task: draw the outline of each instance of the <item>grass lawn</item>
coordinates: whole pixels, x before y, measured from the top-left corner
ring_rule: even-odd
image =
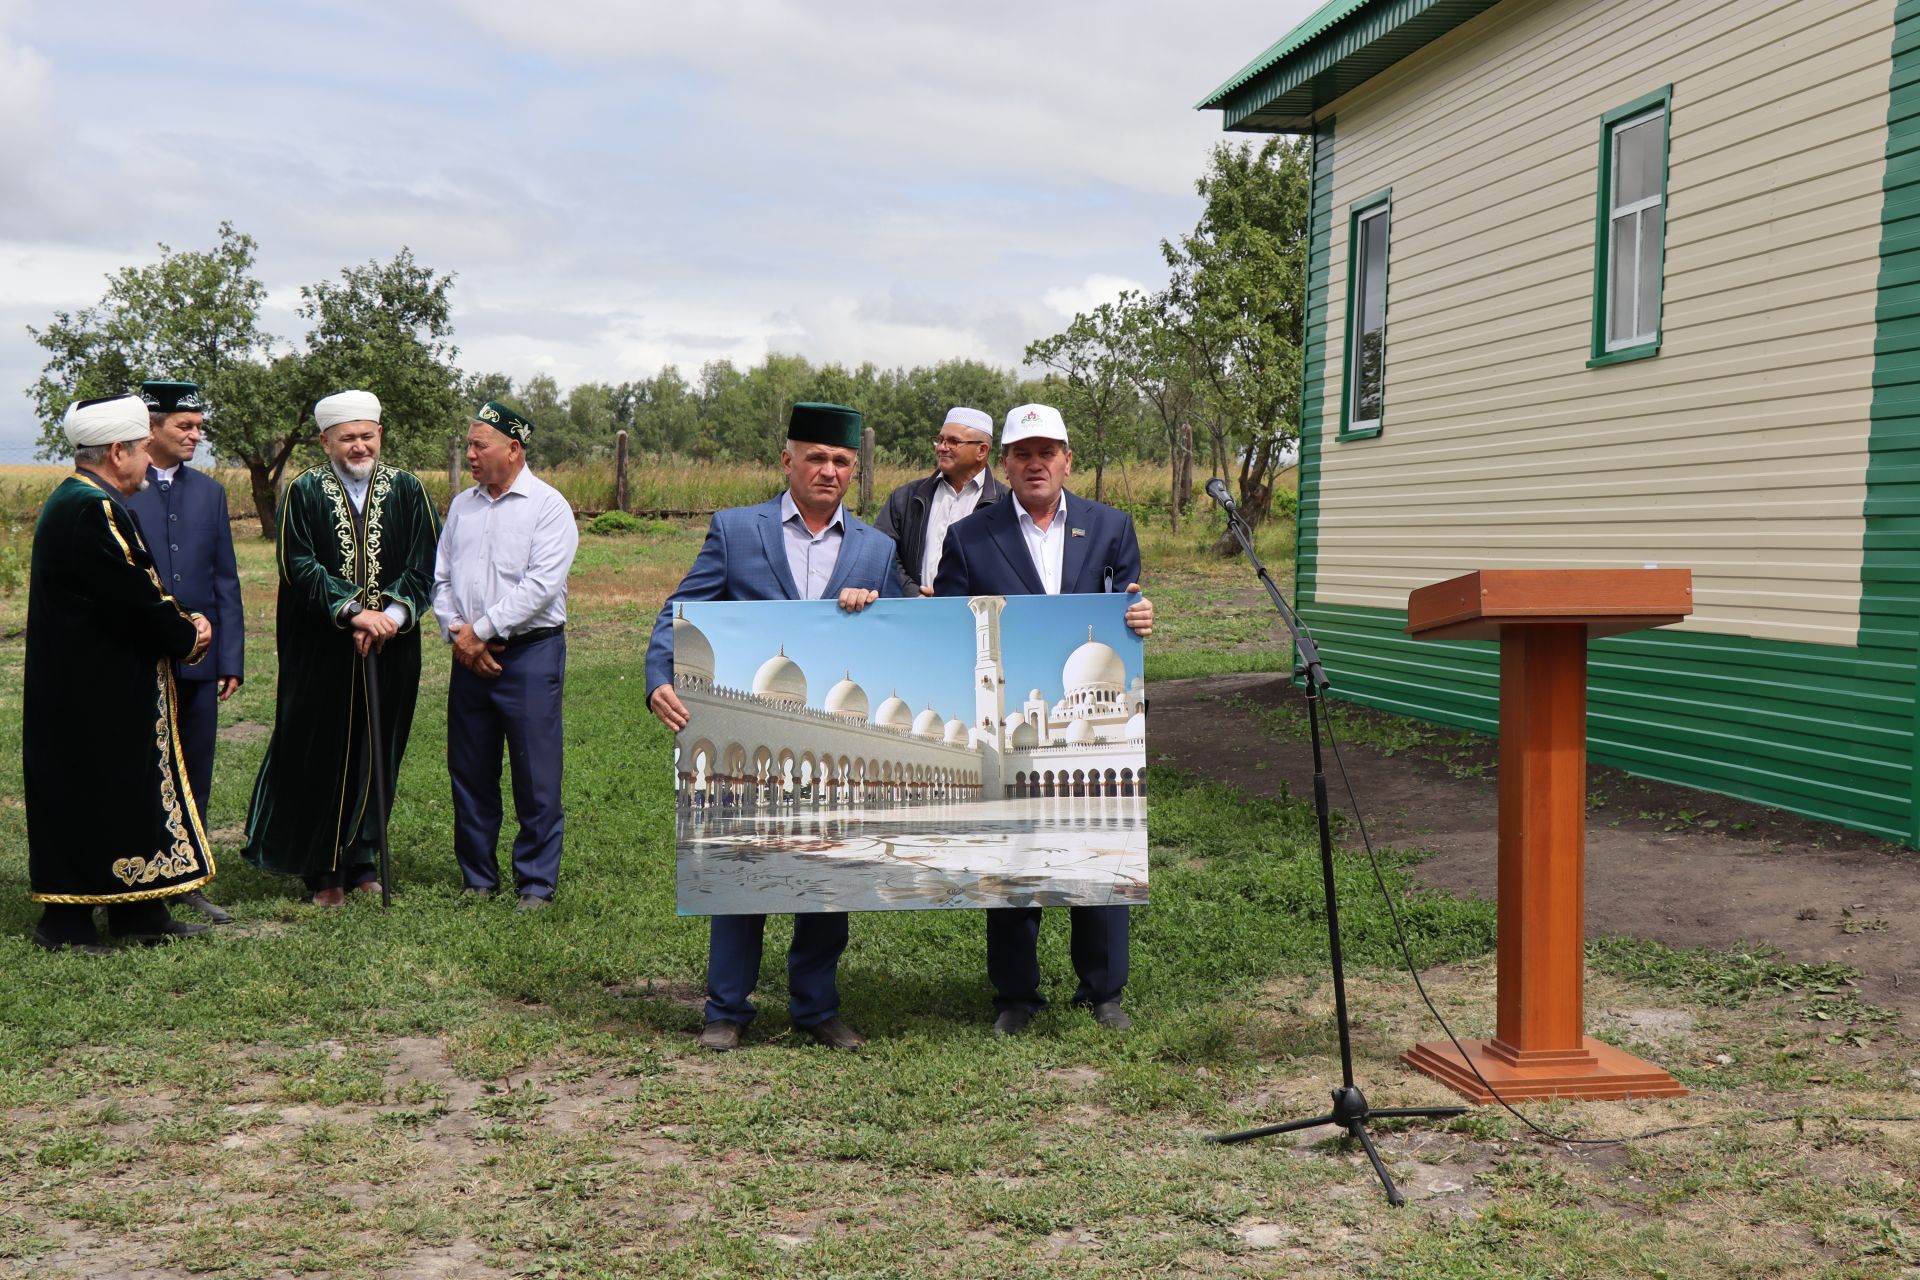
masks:
[[[1071,992],[1064,917],[1049,917],[1041,948],[1055,1003],[1022,1038],[993,1041],[978,915],[902,911],[857,916],[841,977],[847,1021],[874,1039],[860,1056],[834,1055],[791,1034],[784,1012],[784,920],[771,923],[758,1019],[745,1052],[718,1058],[695,1050],[707,927],[674,914],[668,736],[645,711],[641,656],[654,611],[700,543],[698,526],[667,526],[632,538],[584,538],[573,580],[567,727],[567,852],[555,907],[531,916],[457,897],[444,757],[446,662],[432,654],[393,815],[396,902],[323,913],[238,860],[239,826],[272,713],[272,556],[263,542],[239,540],[249,620],[248,682],[226,712],[210,818],[224,866],[212,893],[240,922],[194,943],[91,961],[31,947],[18,753],[0,760],[0,1275],[58,1276],[896,1277],[1373,1275],[1393,1277],[1892,1277],[1920,1263],[1913,1211],[1920,1152],[1912,1127],[1854,1120],[1723,1126],[1623,1147],[1573,1148],[1536,1141],[1500,1111],[1479,1111],[1447,1127],[1380,1125],[1380,1143],[1414,1203],[1389,1212],[1361,1156],[1324,1132],[1226,1149],[1201,1142],[1207,1132],[1320,1112],[1338,1075],[1311,815],[1302,805],[1250,800],[1156,757],[1151,905],[1135,913],[1133,1032],[1110,1036],[1059,1003]],[[1545,1123],[1591,1135],[1787,1111],[1920,1112],[1908,1041],[1868,1009],[1844,1011],[1843,972],[1616,943],[1595,945],[1588,997],[1594,1031],[1671,1066],[1696,1092],[1674,1102],[1530,1108]],[[1149,647],[1149,679],[1271,667],[1285,653],[1248,572],[1149,541],[1161,627]],[[1434,1034],[1403,976],[1364,861],[1343,855],[1340,868],[1361,1081],[1378,1106],[1450,1101],[1444,1090],[1397,1065],[1399,1051]],[[1417,895],[1402,910],[1436,996],[1463,1032],[1492,1025],[1492,907]],[[0,736],[18,742],[22,596],[0,598]],[[1281,529],[1264,548],[1278,574],[1292,561]],[[1412,854],[1383,855],[1396,889]]]

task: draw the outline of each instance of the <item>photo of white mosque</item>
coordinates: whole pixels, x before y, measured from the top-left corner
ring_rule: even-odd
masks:
[[[850,616],[831,602],[695,602],[675,607],[675,689],[691,718],[676,738],[680,910],[687,914],[1130,903],[1146,900],[1145,695],[1140,642],[1122,625],[1123,596],[886,600]],[[822,673],[817,657],[803,664],[796,646],[840,660]]]

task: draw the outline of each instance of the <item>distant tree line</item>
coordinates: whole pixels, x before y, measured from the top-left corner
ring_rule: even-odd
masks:
[[[931,464],[931,439],[950,405],[970,405],[999,418],[1012,406],[1035,399],[1061,408],[1073,435],[1076,469],[1103,499],[1108,465],[1137,459],[1171,466],[1174,529],[1191,504],[1195,468],[1234,480],[1242,510],[1259,520],[1271,509],[1277,479],[1298,438],[1308,190],[1306,143],[1277,138],[1262,146],[1221,144],[1196,185],[1204,208],[1193,231],[1160,245],[1169,274],[1164,287],[1101,304],[1025,349],[1034,377],[967,359],[911,368],[847,367],[776,353],[745,369],[723,359],[689,373],[671,364],[642,379],[561,386],[550,376],[462,372],[457,366],[448,298],[455,277],[419,264],[405,247],[388,263],[370,262],[301,289],[302,338],[284,341],[260,327],[266,288],[254,275],[255,241],[224,222],[210,252],[177,252],[162,244],[158,262],[113,273],[101,302],[28,330],[49,356],[29,392],[41,420],[43,456],[65,455],[60,414],[73,398],[119,393],[151,377],[200,382],[211,405],[205,434],[218,456],[248,469],[264,532],[274,529],[277,491],[289,465],[312,440],[311,403],[349,385],[375,389],[383,401],[389,457],[408,466],[440,465],[473,403],[508,399],[538,425],[532,456],[544,466],[609,455],[620,430],[640,454],[755,461],[776,456],[791,403],[815,399],[859,407],[885,460]]]

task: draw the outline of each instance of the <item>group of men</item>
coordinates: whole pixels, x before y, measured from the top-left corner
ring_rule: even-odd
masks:
[[[892,492],[875,528],[846,511],[842,499],[857,466],[863,415],[841,405],[801,403],[793,407],[781,461],[788,489],[769,503],[717,512],[698,557],[656,618],[645,663],[649,708],[676,734],[690,718],[673,685],[672,612],[684,600],[832,599],[856,614],[880,597],[1139,592],[1140,552],[1129,515],[1065,490],[1072,459],[1065,422],[1052,407],[1029,403],[1007,413],[999,444],[1006,485],[991,475],[992,418],[975,408],[955,407],[934,437],[936,473]],[[846,913],[796,914],[788,959],[790,1020],[818,1042],[855,1050],[865,1042],[840,1016],[836,966],[849,938]],[[764,915],[731,915],[711,919],[703,1047],[723,1052],[738,1048],[755,1013],[751,999],[761,965]],[[1079,982],[1074,997],[1104,1027],[1124,1030],[1130,1023],[1121,1003],[1129,962],[1129,907],[1071,907],[1071,956]],[[1017,1035],[1044,1004],[1037,952],[1040,907],[987,910],[987,970],[995,995],[995,1034]],[[1152,604],[1142,596],[1126,607],[1126,623],[1142,637],[1152,631]]]
[[[563,829],[560,795],[566,577],[578,542],[570,505],[525,464],[534,424],[505,404],[488,402],[471,419],[466,458],[476,483],[453,499],[444,528],[418,479],[381,462],[381,406],[374,394],[353,389],[319,400],[313,411],[324,460],[290,482],[280,506],[275,640],[279,659],[275,725],[248,806],[244,857],[265,870],[301,877],[315,905],[338,906],[353,892],[378,894],[376,855],[413,717],[421,667],[420,619],[431,607],[455,662],[448,704],[448,762],[456,814],[455,853],[467,894],[488,898],[499,889],[500,759],[506,745],[520,827],[512,852],[519,908],[544,908],[556,890]],[[206,410],[193,383],[146,382],[140,394],[75,401],[63,418],[76,469],[46,500],[35,530],[28,606],[23,741],[31,897],[44,906],[33,939],[47,949],[102,953],[94,910],[120,942],[156,943],[206,930],[170,915],[166,900],[178,898],[218,925],[232,918],[202,892],[216,870],[205,828],[219,707],[244,681],[244,618],[224,488],[192,466]]]
[[[579,540],[570,504],[526,466],[534,425],[508,405],[488,401],[470,421],[466,456],[475,484],[453,497],[444,526],[417,478],[381,462],[381,406],[373,393],[349,389],[314,405],[322,461],[287,486],[277,527],[277,717],[246,816],[244,857],[259,868],[302,878],[314,904],[337,907],[352,893],[378,894],[377,854],[418,696],[421,616],[431,607],[454,660],[448,696],[448,763],[455,817],[454,850],[466,894],[485,899],[499,890],[500,759],[507,750],[519,829],[511,853],[519,908],[543,908],[555,894],[562,843],[561,771],[567,577]],[[32,898],[45,906],[33,939],[45,948],[99,952],[95,907],[118,939],[151,944],[207,929],[171,917],[165,901],[178,896],[218,924],[230,918],[201,892],[216,871],[205,825],[218,707],[244,680],[244,624],[224,489],[186,464],[198,448],[205,407],[192,383],[151,382],[138,395],[75,402],[64,417],[76,471],[48,497],[35,532],[28,614],[24,746]],[[875,528],[847,512],[842,498],[857,469],[863,415],[842,405],[804,403],[793,406],[781,463],[788,487],[771,502],[716,512],[699,555],[657,618],[644,660],[648,708],[675,733],[689,717],[673,689],[672,606],[685,600],[834,599],[851,614],[884,597],[1129,592],[1126,624],[1143,637],[1152,630],[1153,605],[1139,595],[1140,553],[1130,516],[1065,489],[1073,459],[1062,415],[1044,404],[1009,411],[998,442],[1005,484],[992,474],[993,420],[977,408],[954,407],[934,437],[936,471],[891,493]],[[788,960],[791,1021],[821,1043],[847,1050],[865,1043],[840,1017],[836,967],[849,938],[846,914],[796,915]],[[723,1052],[743,1043],[761,964],[764,915],[712,917],[702,1047]],[[1075,999],[1104,1027],[1125,1029],[1129,908],[1071,907]],[[1037,907],[988,910],[985,939],[999,1035],[1018,1034],[1042,1006]]]

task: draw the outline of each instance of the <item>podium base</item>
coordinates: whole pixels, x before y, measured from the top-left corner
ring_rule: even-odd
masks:
[[[1508,1102],[1561,1098],[1594,1100],[1686,1096],[1688,1090],[1665,1070],[1590,1037],[1583,1037],[1581,1049],[1569,1052],[1570,1061],[1514,1065],[1485,1039],[1460,1041],[1486,1084],[1464,1063],[1451,1041],[1422,1043],[1403,1055],[1403,1062],[1436,1079],[1475,1104],[1490,1104],[1496,1100],[1488,1085]]]

